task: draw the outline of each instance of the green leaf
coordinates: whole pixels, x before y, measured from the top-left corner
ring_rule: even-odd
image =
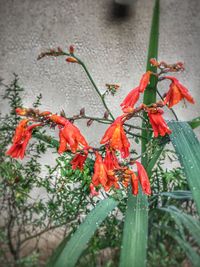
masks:
[[[140,192],[135,198],[132,194],[130,189],[128,200],[124,226],[122,243],[120,259],[120,267],[131,267],[136,266],[141,267],[146,265],[146,252],[147,244],[148,222],[148,206],[147,197]]]
[[[172,231],[174,232],[169,232],[169,234],[172,238],[176,240],[179,245],[184,251],[194,267],[199,267],[200,265],[200,257],[191,245],[187,241],[183,240],[180,236],[176,234],[176,232]]]
[[[200,214],[200,181],[199,177],[200,173],[200,144],[198,140],[190,126],[185,122],[169,122],[168,124],[171,130],[172,130],[172,135],[171,133],[170,138],[177,154],[184,171],[187,178],[188,184],[192,193],[193,198],[196,204],[197,209],[199,214]]]
[[[194,129],[200,126],[200,117],[198,117],[192,120],[187,122],[191,127],[193,129]]]
[[[188,200],[192,199],[192,195],[191,191],[177,190],[178,191],[167,192],[163,192],[159,193],[159,195],[172,198],[172,199],[183,200]]]
[[[125,219],[123,234],[123,238],[121,250],[120,261],[120,267],[130,267],[135,266],[142,267],[146,265],[147,235],[148,237],[148,204],[147,197],[140,191],[136,198],[130,192],[128,197],[127,208]],[[155,3],[153,12],[151,28],[147,61],[147,71],[149,70],[155,72],[158,70],[156,68],[151,66],[149,62],[150,58],[157,58],[158,50],[159,26],[159,0],[155,0]],[[156,99],[156,90],[157,80],[156,76],[152,75],[150,81],[150,83],[145,91],[143,103],[145,104],[154,103]],[[148,140],[148,133],[145,129],[142,132],[143,139],[142,140],[142,153],[146,152],[145,151]],[[146,169],[148,160],[146,156],[142,158],[142,163]],[[156,156],[153,163],[152,161],[148,171],[150,172],[154,165],[157,160]],[[157,156],[161,155],[161,150],[158,151]],[[146,128],[144,121],[143,123],[143,127]],[[147,118],[146,112],[143,116]]]
[[[198,244],[200,247],[200,225],[199,221],[190,215],[187,214],[183,212],[174,206],[169,206],[166,208],[162,208],[160,209],[170,213],[173,219],[175,220],[179,227],[182,225],[185,227],[192,236],[194,239]]]
[[[53,267],[71,267],[75,266],[76,263],[83,252],[87,247],[87,245],[90,239],[99,226],[111,211],[117,206],[117,202],[113,199],[110,198],[103,200],[97,204],[97,206],[89,213],[84,221],[79,227],[73,235],[72,234],[70,240],[66,243],[63,241],[60,246],[62,247],[56,252],[56,257],[52,256],[53,266],[51,262],[51,260],[47,266],[48,267],[52,266]]]
[[[153,14],[151,28],[148,53],[147,61],[147,65],[146,69],[147,71],[151,71],[155,73],[157,72],[157,68],[152,66],[151,65],[149,59],[153,58],[157,59],[158,55],[158,50],[159,30],[159,0],[155,0],[155,4]],[[156,96],[157,78],[155,75],[151,75],[150,82],[146,89],[144,93],[143,102],[144,104],[148,105],[156,102]],[[142,152],[143,154],[146,150],[146,146],[148,142],[148,140],[149,134],[147,130],[142,130],[142,138],[143,136],[142,143]],[[147,157],[143,159],[143,163],[146,167],[147,164]],[[143,120],[143,128],[146,128],[145,122]],[[147,115],[145,111],[144,116],[147,120]]]

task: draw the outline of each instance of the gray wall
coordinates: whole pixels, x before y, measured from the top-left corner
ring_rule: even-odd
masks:
[[[30,106],[36,95],[42,92],[43,96],[43,109],[48,109],[54,112],[58,112],[63,109],[70,115],[77,113],[81,107],[85,106],[88,114],[99,115],[103,113],[103,107],[80,66],[73,64],[67,64],[63,58],[55,59],[50,58],[39,61],[35,60],[39,54],[47,48],[60,46],[66,48],[71,44],[75,45],[77,53],[87,65],[102,92],[106,83],[121,83],[121,89],[115,98],[108,96],[108,104],[115,115],[120,114],[119,104],[128,91],[137,85],[141,75],[145,70],[148,40],[153,4],[153,0],[132,0],[133,4],[126,16],[119,18],[114,15],[114,6],[112,0],[77,0],[73,1],[65,0],[0,0],[0,27],[1,31],[0,68],[0,75],[7,82],[12,81],[12,72],[18,73],[23,86],[27,89],[24,100],[26,106]],[[199,73],[200,65],[200,51],[199,47],[200,35],[200,26],[199,22],[200,6],[200,0],[161,0],[161,10],[159,58],[170,62],[184,61],[186,65],[186,73],[177,75],[180,79],[190,90],[196,101],[196,105],[189,105],[185,110],[182,104],[176,107],[178,117],[183,120],[187,120],[199,115],[200,107],[199,93],[200,83]],[[105,127],[96,126],[94,130],[83,128],[83,134],[89,134],[92,144],[98,137]],[[6,104],[1,99],[0,106],[3,112],[6,108]],[[172,116],[167,112],[166,117]]]

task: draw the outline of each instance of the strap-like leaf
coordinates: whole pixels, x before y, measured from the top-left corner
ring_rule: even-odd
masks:
[[[194,239],[198,244],[200,247],[200,225],[199,221],[190,215],[183,212],[174,206],[170,206],[166,208],[160,208],[163,210],[170,213],[171,215],[179,226],[181,224],[187,229]]]
[[[188,242],[184,240],[178,235],[174,232],[170,232],[172,233],[169,233],[172,238],[176,240],[176,241],[179,245],[185,252],[187,256],[191,262],[193,267],[199,267],[200,265],[200,257],[194,249]]]
[[[79,227],[73,235],[71,235],[70,239],[67,243],[63,240],[60,246],[56,253],[56,256],[52,256],[52,260],[50,260],[47,266],[58,267],[74,267],[80,256],[86,248],[89,241],[92,236],[99,226],[112,210],[117,206],[117,202],[113,199],[110,198],[100,201],[95,208],[89,213],[83,223]]]
[[[122,245],[120,259],[120,267],[131,267],[136,266],[140,267],[145,266],[146,262],[147,234],[148,236],[148,204],[146,196],[140,192],[137,197],[133,196],[130,189],[128,200],[124,226],[123,235]]]
[[[198,140],[190,126],[185,122],[169,122],[168,124],[171,130],[172,130],[172,135],[171,133],[170,138],[177,154],[179,158],[179,160],[183,168],[186,175],[189,186],[193,196],[193,198],[196,204],[197,209],[200,215],[200,144]]]
[[[132,196],[131,192],[129,193],[123,233],[123,238],[120,259],[120,267],[131,267],[135,266],[140,267],[144,267],[146,264],[146,251],[147,247],[148,227],[148,204],[147,197],[140,191],[137,197]],[[150,36],[148,53],[147,62],[147,71],[150,70],[156,73],[156,68],[151,66],[149,60],[151,58],[157,58],[158,50],[159,26],[159,0],[155,0]],[[150,83],[145,91],[144,96],[144,104],[154,103],[156,99],[156,86],[157,80],[156,76],[151,75]],[[142,140],[142,153],[145,153],[146,148],[148,133],[145,129],[142,132],[143,139]],[[149,174],[161,152],[160,149],[151,163],[148,170]],[[147,167],[147,161],[146,157],[142,157],[142,163],[146,169]],[[144,128],[147,126],[143,124]]]
[[[192,199],[192,196],[191,191],[177,190],[178,191],[167,192],[163,192],[159,193],[159,195],[172,198],[172,199],[183,200],[188,200]]]

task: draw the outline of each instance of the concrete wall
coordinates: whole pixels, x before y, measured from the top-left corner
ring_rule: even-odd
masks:
[[[76,114],[84,105],[88,114],[101,115],[104,110],[102,105],[80,66],[66,63],[64,58],[54,59],[50,58],[39,61],[36,60],[37,56],[46,49],[60,46],[65,49],[71,44],[75,45],[77,53],[87,65],[100,89],[104,91],[106,83],[121,83],[120,92],[114,97],[108,96],[108,105],[115,115],[120,114],[119,104],[128,91],[137,85],[141,75],[145,70],[148,41],[153,4],[153,0],[132,0],[132,6],[127,10],[122,10],[121,17],[112,0],[77,0],[73,1],[65,0],[33,0],[0,0],[0,7],[0,42],[1,46],[0,53],[0,75],[7,82],[12,80],[12,72],[18,73],[23,86],[27,89],[24,99],[25,106],[30,106],[36,95],[42,92],[43,96],[43,109],[48,109],[54,112],[58,112],[63,108],[68,115]],[[188,105],[187,110],[181,105],[175,108],[180,119],[187,120],[199,115],[200,107],[199,93],[200,83],[199,73],[200,65],[200,51],[199,47],[200,35],[199,15],[200,11],[200,2],[196,0],[166,0],[161,0],[159,58],[169,62],[184,61],[186,65],[186,72],[177,76],[189,88],[197,103],[196,105]],[[96,126],[94,131],[83,129],[83,133],[88,134],[93,145],[103,130],[102,126]],[[6,104],[1,100],[1,111],[6,110]],[[167,112],[168,119],[172,115]]]

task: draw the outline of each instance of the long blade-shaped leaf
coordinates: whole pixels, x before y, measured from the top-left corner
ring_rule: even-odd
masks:
[[[159,30],[159,0],[155,0],[155,4],[153,13],[151,29],[150,36],[148,53],[147,62],[147,71],[151,71],[155,73],[157,72],[157,68],[152,66],[151,67],[150,60],[152,58],[156,58],[157,60],[158,54],[158,50]],[[151,75],[150,82],[146,89],[144,93],[143,103],[147,105],[156,102],[156,94],[157,78],[155,75]],[[148,135],[149,135],[148,131],[144,130],[142,130],[142,137],[143,135],[142,144],[142,152],[143,154],[146,150],[146,146],[148,141]],[[146,166],[148,160],[146,156],[143,160],[143,164]],[[147,115],[145,111],[144,116],[147,120]],[[143,128],[147,127],[146,126],[144,121],[143,124]]]
[[[160,208],[163,210],[169,212],[176,222],[180,227],[180,223],[181,224],[187,229],[194,239],[198,244],[200,247],[200,224],[198,220],[176,208],[175,206],[170,206],[166,208]]]
[[[80,256],[86,248],[89,241],[92,236],[99,226],[111,211],[117,206],[117,202],[113,199],[109,198],[111,199],[106,199],[97,204],[97,206],[89,213],[84,221],[79,227],[76,232],[72,235],[69,241],[65,244],[64,240],[61,245],[62,250],[58,249],[59,253],[55,252],[57,253],[56,257],[52,257],[53,261],[54,260],[53,264],[51,264],[51,260],[47,266],[58,267],[74,267]]]
[[[120,259],[120,267],[130,267],[135,266],[142,267],[146,265],[146,251],[147,247],[148,225],[148,204],[147,197],[140,191],[137,197],[132,196],[131,192],[129,193],[127,205],[127,209],[125,217],[125,221],[123,233],[123,238]],[[151,58],[157,58],[158,50],[159,24],[159,0],[155,0],[155,4],[153,13],[151,29],[150,35],[149,46],[147,61],[147,70],[152,70],[150,71],[156,72],[156,68],[151,66],[149,60]],[[157,81],[156,77],[152,75],[149,85],[145,91],[144,98],[144,104],[148,104],[154,102],[156,98],[156,87]],[[146,148],[148,133],[145,129],[141,132],[143,137],[142,142],[142,153],[145,153]],[[161,152],[160,149],[148,170],[149,174],[152,168]],[[142,163],[146,169],[147,166],[147,159],[143,157]]]
[[[183,168],[186,175],[189,186],[193,196],[194,201],[195,201],[198,212],[200,215],[200,144],[198,140],[190,126],[185,122],[169,122],[168,124],[172,131],[170,138],[177,154],[179,158],[179,160]]]
[[[177,242],[180,246],[185,252],[187,256],[191,262],[193,267],[199,267],[200,263],[200,257],[194,249],[191,245],[189,245],[191,244],[181,238],[180,237],[180,236],[173,232],[169,232],[170,236],[177,241]]]
[[[163,192],[159,193],[159,195],[172,198],[172,199],[183,200],[188,200],[192,199],[192,196],[191,191],[177,190],[178,191],[167,192]]]
[[[130,191],[127,205],[127,209],[125,217],[125,221],[123,235],[122,246],[120,260],[120,267],[131,267],[136,266],[140,267],[145,266],[146,262],[147,235],[148,229],[148,205],[146,197],[141,192],[137,197],[133,196]]]

